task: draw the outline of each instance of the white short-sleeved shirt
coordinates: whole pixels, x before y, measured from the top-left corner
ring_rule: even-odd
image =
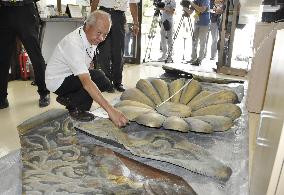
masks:
[[[138,3],[141,1],[139,0],[100,0],[98,5],[101,6],[108,8],[114,8],[115,10],[126,11],[129,3]]]
[[[67,35],[59,42],[47,64],[45,75],[45,80],[47,88],[51,91],[54,92],[60,87],[66,77],[73,75],[77,76],[77,75],[85,73],[89,73],[89,68],[94,56],[94,53],[97,46],[90,44],[87,38],[82,26]]]

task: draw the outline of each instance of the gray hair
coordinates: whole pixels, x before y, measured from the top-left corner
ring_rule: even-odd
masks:
[[[97,20],[101,18],[105,17],[109,20],[110,24],[111,27],[112,22],[110,14],[101,10],[97,10],[92,12],[91,13],[87,18],[85,22],[86,25],[94,26],[95,25]]]

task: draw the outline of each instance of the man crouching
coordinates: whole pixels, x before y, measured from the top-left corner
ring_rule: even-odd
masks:
[[[66,106],[72,118],[81,121],[90,121],[94,119],[94,116],[88,112],[90,110],[93,100],[97,102],[102,108],[106,110],[110,118],[117,127],[125,126],[128,120],[123,114],[108,103],[101,93],[101,91],[106,91],[111,87],[111,83],[107,78],[102,71],[92,69],[94,55],[97,45],[104,40],[109,32],[111,25],[111,19],[108,13],[98,10],[90,14],[84,25],[80,27],[64,37],[58,44],[53,53],[47,65],[45,74],[47,88],[59,96],[55,99],[62,105]]]

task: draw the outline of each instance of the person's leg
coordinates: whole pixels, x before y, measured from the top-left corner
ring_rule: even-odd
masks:
[[[200,62],[205,58],[205,48],[207,40],[208,30],[209,32],[209,26],[200,26],[199,31],[199,39],[200,45],[199,56],[198,58]]]
[[[168,56],[168,60],[169,59],[172,57],[173,53],[173,47],[172,49],[173,44],[173,31],[174,27],[173,25],[173,21],[170,21],[171,27],[172,28],[168,31],[167,32],[167,38],[168,36],[167,41],[167,52],[168,52],[170,56]],[[168,50],[170,50],[171,48],[171,51]]]
[[[71,76],[65,78],[64,82],[62,84],[55,92],[58,96],[56,99],[59,103],[65,106],[68,110],[71,117],[77,120],[82,121],[90,121],[94,119],[94,116],[90,113],[86,112],[90,110],[93,100],[86,90],[83,87],[79,78],[76,76],[71,75]]]
[[[191,61],[193,61],[197,59],[197,48],[198,44],[199,30],[199,25],[195,24],[194,25],[194,29],[192,39],[192,48]]]
[[[160,33],[161,39],[160,44],[162,53],[162,57],[158,59],[161,60],[165,60],[167,52],[167,44],[166,46],[167,40],[167,34],[162,24],[161,26]]]
[[[123,61],[124,48],[125,28],[126,19],[124,14],[115,12],[116,13],[112,13],[112,32],[110,36],[112,41],[111,44],[112,44],[111,51],[111,55],[112,62],[111,66],[112,72],[112,80],[114,85],[117,90],[120,90],[119,87],[121,85],[122,81]]]
[[[89,94],[83,87],[79,78],[76,76],[71,75],[65,79],[61,86],[56,90],[55,94],[59,95],[58,96],[56,100],[67,108],[69,112],[72,117],[78,120],[84,121],[88,121],[93,120],[94,116],[89,113],[85,111],[89,111],[93,102],[92,98]],[[105,91],[109,89],[112,85],[110,81],[105,75],[103,71],[99,70],[90,70],[90,74],[91,78],[97,86],[98,87],[100,91]]]
[[[16,36],[15,34],[9,26],[11,21],[10,19],[10,15],[13,14],[9,8],[5,7],[0,7],[0,70],[0,110],[9,106],[7,99],[7,93],[8,81],[10,62],[14,46],[16,44],[15,41]]]
[[[48,97],[49,92],[46,87],[45,82],[45,70],[46,66],[45,61],[42,55],[40,46],[39,41],[39,26],[40,20],[36,9],[34,3],[31,3],[17,8],[17,12],[18,16],[15,16],[14,21],[14,27],[16,30],[16,32],[23,44],[31,60],[34,69],[35,81],[38,87],[38,92],[40,96],[43,101],[40,100],[39,104],[41,108],[42,107],[49,105],[49,95]],[[47,99],[44,98],[48,95]]]
[[[93,102],[93,99],[83,87],[79,78],[76,76],[71,75],[65,79],[63,83],[60,87],[61,88],[57,89],[55,93],[60,97],[65,98],[66,101],[68,101],[68,106],[65,105],[67,109],[71,109],[75,107],[83,111],[89,111]],[[91,78],[97,86],[101,92],[106,91],[111,87],[111,83],[109,79],[107,78],[102,70],[90,70],[90,74]]]
[[[101,92],[107,91],[111,86],[111,82],[110,81],[105,75],[103,71],[99,70],[90,70],[90,75],[92,80],[97,86]]]
[[[112,81],[111,59],[111,42],[112,26],[111,29],[108,35],[104,41],[98,45],[98,48],[99,52],[97,55],[97,60],[98,66],[105,74],[108,78]]]
[[[211,49],[211,59],[215,59],[216,58],[217,50],[218,35],[219,31],[218,33],[218,27],[217,23],[211,23],[210,29],[211,33],[212,40]]]
[[[88,111],[90,108],[93,100],[90,96],[87,91],[85,91],[82,85],[80,79],[76,76],[72,75],[70,76],[65,78],[63,83],[62,84],[55,92],[60,98],[65,99],[65,103],[59,102],[62,103],[68,110],[72,109],[77,108],[83,111]]]

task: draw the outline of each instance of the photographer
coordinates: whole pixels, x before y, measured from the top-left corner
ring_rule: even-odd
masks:
[[[176,4],[175,0],[165,0],[163,8],[156,8],[161,10],[161,32],[160,30],[161,38],[161,43],[162,55],[158,60],[158,61],[162,61],[167,60],[165,59],[171,60],[171,56],[167,56],[167,53],[169,48],[172,44],[173,40],[173,15],[175,11],[176,5]]]
[[[189,1],[189,3],[190,7],[184,6],[186,1],[185,0],[181,3],[183,6],[183,10],[188,17],[194,12],[195,12],[195,21],[194,30],[192,38],[192,49],[191,60],[188,62],[192,65],[198,66],[202,63],[201,62],[205,57],[205,51],[207,39],[207,35],[209,31],[210,18],[209,9],[210,5],[210,1],[208,0],[201,0]],[[197,58],[197,53],[198,39],[200,46],[199,55]]]

